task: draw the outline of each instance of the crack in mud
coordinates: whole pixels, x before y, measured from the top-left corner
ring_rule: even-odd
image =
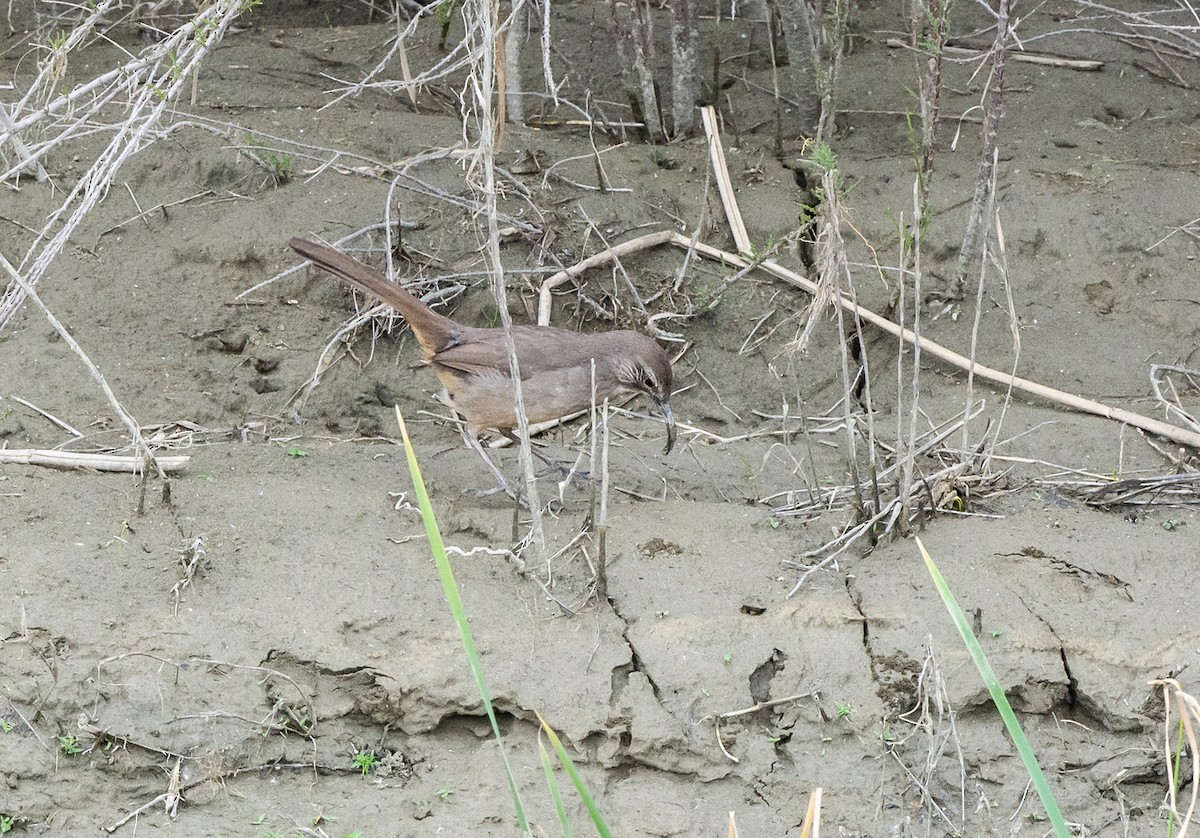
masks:
[[[621,699],[628,685],[630,673],[639,672],[645,677],[658,704],[662,707],[662,699],[660,689],[645,663],[630,635],[630,622],[621,612],[614,597],[610,595],[608,601],[614,615],[621,620],[622,626],[621,636],[630,652],[630,662],[616,667],[612,671],[611,685],[609,702],[610,708],[615,706]]]
[[[786,664],[786,655],[776,647],[769,657],[755,668],[748,679],[750,696],[757,703],[764,703],[771,700],[771,683],[775,676],[782,672]]]

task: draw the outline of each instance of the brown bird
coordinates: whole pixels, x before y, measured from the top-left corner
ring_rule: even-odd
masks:
[[[356,289],[387,303],[405,318],[430,364],[447,390],[454,409],[465,418],[467,442],[478,452],[503,488],[513,494],[502,473],[480,445],[479,435],[489,427],[516,441],[517,418],[504,329],[464,326],[437,312],[379,272],[330,247],[294,237],[288,245],[306,259],[332,273]],[[529,424],[549,421],[590,408],[593,396],[593,362],[595,399],[597,404],[622,389],[648,394],[664,413],[667,435],[665,454],[673,448],[675,429],[671,407],[672,369],[669,356],[654,340],[636,332],[625,330],[584,334],[551,326],[512,326],[512,333],[519,364],[524,402]]]

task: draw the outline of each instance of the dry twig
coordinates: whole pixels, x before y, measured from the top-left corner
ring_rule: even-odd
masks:
[[[143,472],[146,462],[144,456],[61,451],[49,449],[0,449],[0,463],[43,466],[52,468],[70,470],[74,469],[138,474]],[[163,473],[172,473],[184,469],[190,458],[186,456],[157,456],[155,461]]]

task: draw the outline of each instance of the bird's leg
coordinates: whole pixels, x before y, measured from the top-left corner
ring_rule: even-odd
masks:
[[[463,427],[462,433],[468,444],[481,457],[496,480],[500,489],[527,509],[530,507],[523,495],[514,489],[494,461],[485,450],[476,436]]]
[[[530,448],[533,454],[541,460],[551,470],[564,477],[577,476],[587,479],[590,473],[577,471],[575,466],[568,466],[563,462],[544,454],[531,443]],[[500,433],[519,447],[521,440],[514,430],[501,430]]]

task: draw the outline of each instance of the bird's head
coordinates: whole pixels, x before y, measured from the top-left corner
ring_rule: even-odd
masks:
[[[673,377],[670,357],[655,341],[643,335],[630,332],[629,350],[617,365],[617,378],[620,385],[628,390],[647,394],[663,412],[667,433],[667,440],[664,454],[669,454],[673,447],[675,438],[675,424],[670,402],[673,386]]]

